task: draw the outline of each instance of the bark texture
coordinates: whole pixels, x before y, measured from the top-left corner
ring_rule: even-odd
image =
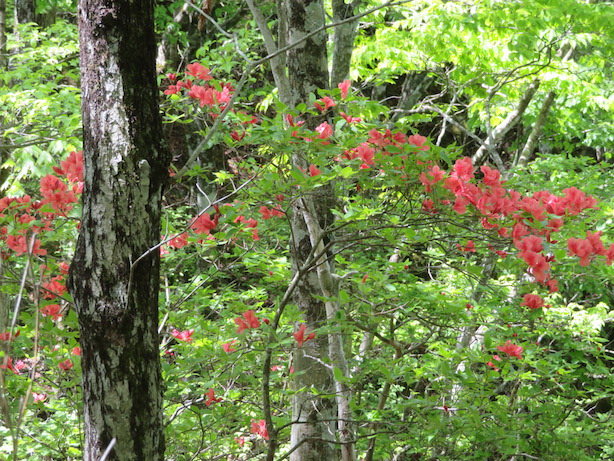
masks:
[[[316,339],[306,343],[294,356],[295,375],[293,386],[297,389],[305,389],[293,397],[293,424],[291,433],[292,461],[315,461],[339,459],[339,450],[331,441],[337,440],[337,406],[334,396],[335,388],[331,369],[324,364],[328,361],[330,338],[325,335],[316,335]],[[289,92],[285,103],[292,107],[308,101],[309,93],[329,86],[329,79],[327,55],[327,33],[322,31],[289,50],[286,54],[286,61]],[[332,187],[322,187],[313,194],[302,197],[294,203],[291,221],[292,231],[291,251],[293,268],[295,272],[306,263],[313,253],[312,240],[303,214],[315,210],[319,228],[326,230],[333,224],[332,208],[336,205]],[[282,29],[286,31],[285,44],[299,42],[308,34],[326,24],[322,0],[283,0],[280,6],[280,17],[285,19]],[[303,313],[308,329],[312,331],[323,325],[327,320],[326,303],[314,296],[323,296],[318,275],[315,269],[308,272],[300,281],[292,299]],[[307,159],[303,157],[301,152],[295,152],[292,159],[294,166],[305,169],[308,165]],[[322,120],[307,120],[314,128]]]
[[[297,350],[293,359],[295,371],[293,385],[296,390],[305,389],[293,395],[292,414],[291,448],[298,447],[290,456],[291,461],[314,461],[339,459],[339,452],[336,446],[330,442],[336,440],[338,411],[335,397],[335,387],[331,369],[324,364],[329,362],[330,337],[323,334],[317,334],[314,340],[306,342],[302,348]],[[305,201],[313,207],[317,204],[320,219],[319,225],[325,229],[333,222],[330,211],[334,205],[329,190],[324,189],[314,196],[303,197],[293,205],[291,250],[293,271],[303,266],[312,254],[312,243],[303,212],[309,212],[305,207]],[[327,320],[326,303],[314,296],[323,296],[318,275],[315,270],[311,270],[301,279],[293,296],[293,300],[303,314],[308,331],[314,331],[323,326]]]
[[[0,69],[4,69],[6,66],[6,55],[7,51],[6,46],[6,0],[0,0]],[[2,157],[2,164],[5,164]],[[0,185],[2,184],[0,181]]]
[[[36,0],[15,0],[15,18],[17,23],[22,24],[36,22]]]
[[[116,443],[107,460],[162,460],[164,451],[161,375],[159,361],[158,312],[159,252],[151,249],[159,242],[161,192],[167,173],[168,156],[161,139],[162,132],[155,75],[155,38],[153,28],[153,0],[80,0],[78,10],[80,31],[84,160],[83,218],[76,252],[69,275],[69,286],[79,318],[82,354],[85,436],[84,460],[98,460],[114,438]]]
[[[331,72],[331,87],[334,88],[345,79],[348,77],[350,69],[351,59],[354,47],[354,43],[358,27],[358,20],[356,20],[338,25],[334,30],[333,41],[333,56]],[[355,13],[358,6],[362,4],[362,0],[353,0],[348,3],[344,0],[332,0],[333,22],[340,22],[352,17]]]
[[[300,44],[287,51],[287,65],[291,102],[291,106],[295,106],[300,103],[307,102],[309,93],[314,92],[318,89],[325,89],[329,87],[329,78],[327,54],[327,33],[323,31],[301,42],[304,37],[311,32],[325,25],[325,16],[322,0],[284,0],[281,6],[283,10],[281,16],[287,20],[283,28],[287,34],[285,42],[289,44],[300,42]]]

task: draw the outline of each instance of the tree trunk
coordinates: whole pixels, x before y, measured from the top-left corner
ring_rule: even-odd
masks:
[[[162,460],[164,449],[161,374],[159,358],[158,319],[159,251],[161,192],[167,173],[168,156],[161,139],[162,130],[158,104],[158,90],[155,78],[155,39],[153,27],[153,0],[80,0],[78,9],[80,34],[84,159],[83,219],[75,256],[70,270],[69,285],[79,320],[82,354],[85,438],[84,460],[98,460],[109,446],[115,444],[107,460]]]
[[[292,461],[313,461],[342,459],[350,461],[354,458],[353,438],[348,422],[351,418],[349,407],[349,394],[333,378],[332,367],[338,367],[346,376],[347,367],[340,336],[335,334],[325,336],[320,334],[313,342],[308,342],[295,354],[294,365],[296,371],[294,385],[296,389],[317,389],[317,395],[307,390],[297,393],[293,400],[293,424],[291,433]],[[336,207],[336,199],[332,185],[325,185],[295,201],[291,221],[292,233],[291,252],[294,271],[303,266],[312,254],[318,259],[317,269],[311,269],[300,282],[294,294],[294,301],[304,313],[309,330],[318,328],[333,317],[337,305],[338,287],[334,281],[334,270],[330,254],[321,254],[325,244],[331,238],[327,233],[334,221],[331,210]],[[326,24],[322,0],[286,0],[281,3],[280,17],[286,21],[279,29],[286,31],[285,44],[300,43],[286,52],[289,87],[288,101],[283,101],[291,107],[308,101],[309,93],[329,88],[329,78],[327,52],[327,33],[323,31],[301,42],[305,36]],[[292,155],[293,166],[306,169],[310,161],[298,150]],[[305,122],[313,128],[322,121],[318,117]],[[331,441],[341,442],[341,450],[335,445]],[[325,302],[315,296],[324,297],[330,300]]]
[[[333,56],[331,72],[331,87],[336,88],[338,84],[348,77],[350,69],[351,59],[358,27],[358,20],[353,21],[341,24],[334,29],[333,42]],[[353,16],[357,7],[363,2],[360,0],[352,0],[349,4],[343,0],[332,0],[333,22],[341,22]]]
[[[7,46],[6,37],[6,0],[0,0],[0,69],[5,69],[7,61],[6,57],[7,53],[6,44]],[[3,165],[4,163],[4,158],[1,158]],[[2,184],[0,181],[0,185]]]
[[[339,450],[330,442],[336,440],[336,424],[338,416],[332,370],[325,365],[328,360],[330,345],[330,337],[323,334],[316,334],[315,340],[307,342],[295,352],[293,360],[295,372],[293,385],[296,390],[306,389],[293,395],[292,414],[291,447],[299,446],[290,456],[291,461],[314,461],[339,459]],[[294,272],[305,264],[312,252],[311,238],[303,214],[303,208],[305,201],[318,204],[320,227],[326,228],[332,223],[330,190],[324,188],[314,196],[301,198],[294,204],[291,222],[293,237],[291,243],[292,266]],[[323,296],[317,272],[312,269],[300,281],[292,299],[303,313],[309,331],[314,331],[325,325],[327,318],[326,303],[314,296]],[[329,223],[323,222],[322,218],[330,217]],[[310,389],[316,389],[318,393],[313,393]]]
[[[298,447],[291,455],[291,461],[305,461],[334,460],[339,458],[338,451],[329,441],[335,441],[337,412],[335,399],[310,392],[310,388],[316,389],[322,394],[334,395],[334,386],[331,370],[324,365],[329,349],[329,338],[325,335],[317,335],[314,341],[306,344],[295,353],[294,360],[295,373],[294,388],[304,390],[293,397],[293,424],[291,434],[291,448]],[[286,57],[290,94],[286,103],[291,107],[307,101],[309,93],[321,88],[328,88],[329,77],[327,63],[327,32],[321,32],[288,51]],[[286,19],[284,27],[286,34],[285,42],[289,44],[301,40],[305,35],[323,25],[325,21],[322,0],[309,0],[303,1],[287,0],[282,2],[280,16]],[[313,331],[324,324],[327,318],[325,303],[313,296],[322,296],[317,273],[313,269],[304,276],[294,293],[293,300],[304,314],[308,328]],[[312,247],[309,232],[303,216],[303,200],[297,200],[294,204],[291,222],[292,232],[291,252],[294,271],[304,265],[312,251]],[[331,195],[332,190],[321,188],[315,201],[313,196],[303,198],[317,203],[320,226],[325,230],[333,221],[331,211],[335,199]],[[294,165],[305,169],[309,162],[297,152],[292,159]]]
[[[36,22],[36,0],[15,0],[15,17],[16,23],[21,24]]]

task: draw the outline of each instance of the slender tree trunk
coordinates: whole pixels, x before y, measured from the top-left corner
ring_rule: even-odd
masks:
[[[161,189],[167,175],[168,156],[161,140],[162,133],[155,76],[155,39],[153,27],[153,0],[80,0],[78,10],[80,35],[85,177],[81,231],[69,278],[69,285],[79,319],[82,355],[85,435],[84,460],[99,460],[107,447],[115,444],[107,460],[163,460],[164,448],[161,377],[157,328],[158,320],[159,255],[156,247],[160,234]]]
[[[293,424],[291,434],[291,448],[297,447],[290,457],[291,461],[309,461],[334,460],[339,458],[339,449],[329,441],[336,441],[337,409],[336,400],[331,397],[335,391],[332,370],[325,364],[329,355],[329,337],[321,334],[297,351],[294,358],[295,375],[294,384],[295,389],[306,388],[304,392],[298,392],[293,399]],[[326,32],[320,32],[285,53],[289,84],[288,105],[292,107],[308,100],[309,93],[329,86]],[[332,188],[323,186],[312,195],[302,197],[294,203],[291,223],[292,231],[291,254],[294,269],[302,267],[312,252],[312,240],[303,212],[310,212],[305,205],[316,210],[318,226],[325,231],[333,222],[332,210],[335,200]],[[299,41],[310,32],[322,26],[326,22],[322,0],[283,0],[281,4],[280,16],[286,20],[282,27],[286,32],[285,43],[289,44]],[[294,293],[294,301],[304,314],[308,328],[312,330],[324,325],[327,319],[326,304],[315,296],[323,296],[317,271],[312,270],[303,277]],[[296,152],[292,160],[295,167],[307,168],[309,162],[300,152]],[[309,388],[314,388],[327,397],[309,392]],[[308,120],[313,126],[320,121]]]
[[[313,461],[342,459],[346,461],[353,461],[355,457],[350,405],[350,391],[344,383],[333,378],[332,367],[338,367],[344,377],[350,375],[340,334],[334,333],[328,335],[318,334],[314,340],[306,342],[294,355],[294,387],[298,392],[293,397],[293,424],[291,434],[291,461]],[[277,42],[273,36],[264,17],[253,0],[246,1],[262,33],[267,51],[272,54],[280,48],[295,43],[299,44],[271,61],[271,66],[281,101],[291,108],[308,101],[309,94],[329,87],[327,44],[328,34],[323,31],[305,39],[307,35],[320,28],[326,23],[322,0],[277,0],[279,21]],[[325,185],[297,199],[293,205],[291,220],[292,237],[291,244],[292,267],[295,275],[314,255],[318,261],[314,268],[301,277],[293,294],[293,300],[304,315],[308,330],[313,331],[334,319],[338,308],[338,289],[330,249],[325,254],[324,248],[330,237],[328,232],[334,221],[331,210],[336,207],[336,198],[332,185]],[[353,22],[351,37],[341,37],[336,33],[335,47],[340,46],[340,52],[335,52],[335,68],[341,78],[347,76],[356,26]],[[335,17],[340,20],[350,16],[357,1],[344,7],[342,0],[335,3]],[[294,167],[307,169],[309,161],[304,152],[298,150],[293,153],[292,162]],[[307,126],[314,128],[322,121],[321,116],[306,120]]]
[[[6,45],[6,0],[0,0],[0,69],[5,69],[7,60],[6,57],[7,52]]]
[[[358,24],[358,19],[335,27],[333,38],[333,59],[331,71],[331,87],[334,88],[341,82],[348,77],[350,69],[351,59],[354,47],[354,43],[357,32]],[[360,0],[353,0],[348,3],[344,0],[332,0],[333,17],[333,21],[338,22],[350,18],[355,14],[355,9],[363,2]]]
[[[347,376],[349,372],[340,334],[318,335],[312,345],[307,344],[295,355],[295,385],[296,389],[313,387],[323,394],[335,395],[333,399],[308,392],[300,392],[295,395],[293,403],[293,420],[298,422],[292,426],[291,447],[298,447],[291,455],[291,461],[322,460],[334,460],[340,457],[345,461],[352,461],[355,457],[351,426],[350,393],[344,383],[335,380],[332,375],[332,367],[340,368],[343,376]],[[325,245],[331,237],[327,233],[334,221],[331,210],[336,207],[336,198],[332,185],[324,185],[311,194],[304,195],[294,203],[291,224],[293,237],[291,251],[294,268],[302,267],[313,252],[318,260],[316,267],[304,277],[295,292],[294,301],[305,314],[305,319],[310,328],[316,328],[328,320],[333,322],[337,310],[338,287],[330,254],[323,253]],[[321,32],[309,38],[287,52],[286,57],[289,85],[289,106],[308,101],[309,93],[329,87],[329,78],[327,52],[327,33]],[[301,1],[289,0],[283,2],[280,17],[286,19],[282,29],[286,31],[285,43],[289,44],[299,42],[308,34],[326,24],[322,0]],[[292,160],[294,166],[306,169],[309,162],[300,151],[296,151]],[[319,119],[306,120],[313,127],[320,123]],[[330,443],[331,439],[341,443],[340,448]],[[315,296],[326,298],[325,302]]]

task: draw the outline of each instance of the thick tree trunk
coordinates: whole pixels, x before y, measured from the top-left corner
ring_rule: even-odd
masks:
[[[69,286],[79,318],[82,355],[85,433],[84,460],[99,460],[106,448],[116,440],[108,460],[161,460],[164,452],[161,376],[157,328],[158,314],[159,252],[153,247],[159,242],[161,190],[167,175],[168,156],[161,140],[162,133],[155,76],[155,38],[153,28],[153,0],[80,0],[78,9],[80,34],[85,177],[81,231],[70,273]]]

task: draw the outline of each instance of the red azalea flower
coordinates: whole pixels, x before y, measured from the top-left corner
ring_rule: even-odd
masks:
[[[507,354],[510,357],[516,357],[522,361],[522,357],[523,349],[520,345],[515,345],[508,339],[505,344],[496,348],[500,351]]]
[[[192,222],[191,227],[193,231],[199,234],[210,234],[211,230],[215,229],[218,223],[218,213],[212,220],[209,213],[204,213],[199,216]]]
[[[17,330],[12,336],[10,332],[8,332],[0,333],[0,341],[8,341],[17,337],[20,335],[20,330]]]
[[[210,388],[206,395],[207,399],[205,402],[205,404],[207,407],[214,403],[220,402],[224,399],[220,398],[216,398],[215,396],[214,389]]]
[[[523,302],[519,305],[528,307],[531,309],[537,309],[544,306],[544,301],[539,295],[531,294],[526,294],[525,293]]]
[[[212,76],[210,74],[210,70],[199,63],[193,63],[186,66],[186,74],[207,81],[212,79]]]
[[[427,145],[425,145],[427,138],[423,136],[419,135],[410,135],[407,139],[408,142],[414,146],[419,148],[420,149],[418,150],[427,151],[431,148]]]
[[[473,240],[468,240],[468,241],[465,247],[463,247],[459,244],[457,244],[457,247],[463,252],[476,252],[476,249]]]
[[[351,80],[347,79],[342,82],[338,84],[338,87],[341,91],[341,95],[342,99],[346,99],[351,85]]]
[[[269,435],[268,431],[266,427],[266,423],[263,419],[258,421],[252,421],[251,426],[250,432],[254,434],[262,436],[265,440],[269,440]]]
[[[249,310],[242,314],[243,318],[239,317],[235,318],[234,321],[238,326],[237,333],[240,333],[247,329],[252,329],[260,327],[260,322],[256,316],[253,310]]]
[[[193,341],[192,334],[194,333],[194,329],[190,330],[178,331],[177,329],[173,329],[172,332],[172,336],[176,338],[177,340],[187,342],[191,342]]]
[[[322,122],[317,128],[316,126],[316,131],[319,133],[317,137],[319,139],[326,139],[330,138],[333,134],[333,129],[331,125],[326,122]]]
[[[311,340],[315,338],[315,333],[309,333],[305,338],[306,326],[303,322],[299,328],[293,335],[297,343],[297,347],[301,348],[305,342]]]
[[[62,316],[61,311],[61,309],[60,305],[56,304],[51,304],[46,306],[41,309],[41,312],[43,316],[51,316],[52,320],[57,320]]]
[[[321,170],[318,169],[315,165],[311,164],[309,167],[309,173],[311,177],[321,174]]]
[[[0,369],[7,369],[12,371],[16,374],[20,374],[18,369],[13,365],[13,362],[11,357],[10,357],[1,360],[6,360],[6,365],[0,361]]]
[[[59,363],[58,365],[61,370],[66,371],[67,371],[73,368],[74,365],[70,359],[66,359],[66,360]]]
[[[321,112],[325,112],[326,111],[330,108],[336,106],[336,104],[333,99],[327,96],[325,96],[325,97],[320,100],[322,101],[318,101],[314,102],[314,106]]]
[[[233,340],[228,343],[224,343],[222,346],[224,351],[227,353],[231,353],[237,351],[232,347],[236,342],[237,341]]]

